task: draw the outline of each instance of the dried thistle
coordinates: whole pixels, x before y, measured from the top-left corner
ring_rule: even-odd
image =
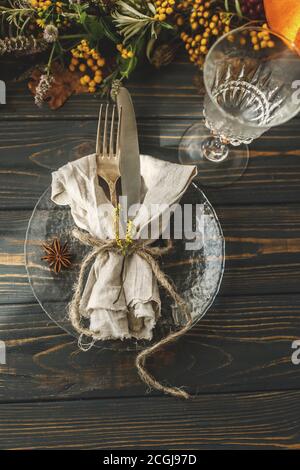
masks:
[[[7,37],[3,39],[0,39],[0,55],[11,53],[34,54],[46,50],[48,46],[47,42],[43,39],[38,39],[31,35],[27,37],[22,35],[11,38]]]
[[[48,75],[45,74],[41,75],[40,80],[36,88],[35,93],[35,98],[34,96],[35,104],[40,108],[43,104],[47,94],[52,85],[52,83],[54,79],[52,75]]]
[[[52,242],[43,244],[43,248],[46,254],[40,259],[47,261],[49,265],[49,267],[53,269],[53,270],[57,275],[63,268],[67,269],[71,267],[71,255],[68,249],[67,243],[61,246],[59,239],[55,238]]]
[[[84,93],[87,91],[85,87],[80,84],[80,75],[76,72],[72,72],[67,69],[57,61],[51,62],[50,75],[43,76],[45,73],[45,66],[36,68],[32,71],[28,85],[29,89],[35,98],[38,92],[37,100],[39,104],[45,102],[51,109],[55,110],[62,106],[73,93]],[[49,82],[47,84],[47,78]],[[47,87],[48,91],[45,90]]]
[[[52,43],[56,41],[58,37],[58,30],[56,26],[52,24],[50,24],[46,26],[44,30],[43,35],[44,40],[48,43]]]

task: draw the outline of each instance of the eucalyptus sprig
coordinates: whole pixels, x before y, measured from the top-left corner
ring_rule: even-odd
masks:
[[[117,0],[115,6],[115,10],[112,14],[115,23],[121,34],[124,38],[124,42],[128,43],[131,38],[135,36],[143,34],[149,27],[151,30],[151,36],[157,36],[157,31],[159,24],[154,18],[156,11],[154,4],[151,2],[136,1],[132,0],[125,1],[121,0]]]
[[[29,17],[35,16],[31,8],[15,8],[3,6],[0,5],[0,16],[5,22],[5,20],[10,24],[14,26],[18,32],[23,29],[23,25],[25,21],[27,22]]]

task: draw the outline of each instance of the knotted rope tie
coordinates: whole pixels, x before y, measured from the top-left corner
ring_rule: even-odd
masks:
[[[165,386],[156,380],[146,369],[145,365],[147,358],[151,356],[165,345],[173,342],[186,333],[192,327],[192,318],[186,303],[178,293],[166,275],[161,269],[155,258],[168,253],[172,247],[171,242],[165,247],[154,247],[150,246],[151,241],[144,243],[140,243],[136,240],[127,250],[125,257],[135,253],[147,262],[158,282],[169,294],[176,303],[187,319],[187,323],[182,329],[170,334],[165,338],[139,353],[136,358],[136,367],[141,378],[147,385],[167,394],[186,399],[190,398],[189,394],[179,388]],[[101,333],[98,334],[81,325],[80,304],[86,270],[90,264],[97,256],[101,256],[109,252],[121,253],[120,247],[117,244],[116,240],[102,240],[94,237],[76,228],[72,232],[73,236],[83,244],[92,248],[82,261],[77,281],[74,286],[74,294],[69,306],[69,318],[76,331],[80,333],[80,342],[82,335],[93,338],[93,342],[101,339]]]

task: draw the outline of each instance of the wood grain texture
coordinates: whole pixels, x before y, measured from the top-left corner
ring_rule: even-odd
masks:
[[[136,72],[126,84],[132,96],[138,119],[143,118],[170,118],[178,120],[186,118],[195,120],[203,117],[203,104],[204,91],[203,82],[194,66],[187,61],[185,53],[172,64],[158,70],[146,64]],[[7,87],[7,105],[0,108],[0,120],[12,120],[22,118],[27,120],[50,119],[60,120],[65,118],[72,119],[96,119],[98,115],[100,98],[96,96],[77,95],[68,100],[62,108],[52,112],[46,105],[42,109],[37,108],[25,82],[17,83],[8,80]]]
[[[266,393],[214,395],[203,396],[188,402],[177,401],[172,398],[150,398],[146,399],[136,398],[120,400],[115,399],[84,401],[4,405],[0,405],[1,420],[0,425],[0,441],[3,449],[105,449],[108,455],[110,449],[162,449],[166,450],[171,449],[189,450],[196,449],[300,449],[299,407],[300,391]]]
[[[176,117],[176,119],[188,116],[193,118],[197,118],[202,115],[201,102],[203,94],[199,95],[193,83],[194,76],[196,72],[195,68],[183,58],[175,62],[171,66],[157,70],[150,66],[146,66],[138,70],[127,84],[133,98],[137,116],[146,118],[153,117]],[[10,80],[7,85],[7,105],[1,107],[0,119],[13,119],[22,117],[27,120],[43,118],[58,119],[65,118],[76,119],[97,118],[100,98],[96,96],[88,96],[83,95],[73,96],[63,107],[56,111],[52,111],[46,106],[41,109],[37,108],[31,95],[25,83],[14,83]]]
[[[251,391],[260,390],[286,390],[300,387],[300,368],[291,363],[292,341],[299,339],[300,323],[300,295],[272,296],[239,297],[233,298],[219,297],[212,308],[187,336],[151,359],[149,366],[155,376],[172,384],[186,387],[192,394]],[[146,389],[139,379],[134,363],[136,352],[122,352],[94,349],[86,353],[79,351],[76,340],[66,334],[51,321],[37,304],[22,305],[0,305],[0,338],[5,341],[7,348],[7,365],[0,365],[0,402],[29,400],[104,397],[144,396]]]
[[[7,365],[0,365],[0,448],[159,449],[300,449],[299,423],[300,369],[291,362],[291,343],[300,336],[300,300],[299,289],[300,267],[300,150],[299,117],[281,127],[273,129],[252,144],[249,166],[243,177],[232,186],[204,191],[218,212],[226,239],[226,270],[220,294],[211,310],[187,336],[149,361],[150,370],[159,378],[186,388],[197,397],[190,402],[181,402],[154,394],[149,397],[134,368],[135,353],[93,350],[86,353],[79,352],[75,341],[50,321],[35,300],[29,286],[24,265],[23,246],[27,222],[37,199],[49,183],[51,170],[68,161],[93,151],[99,100],[90,96],[75,96],[58,112],[36,108],[25,85],[8,83],[8,105],[0,107],[0,337],[7,345]],[[194,67],[180,59],[170,67],[157,72],[148,68],[138,72],[129,85],[137,112],[142,152],[177,162],[177,149],[182,133],[193,122],[202,117],[203,92],[199,95],[193,85]],[[177,272],[181,269],[175,261],[169,260],[169,268]]]
[[[3,122],[0,131],[0,209],[32,209],[38,198],[50,182],[50,172],[65,162],[78,158],[94,151],[96,121],[32,121]],[[232,185],[223,188],[204,190],[214,205],[225,204],[252,204],[300,202],[299,184],[300,180],[300,137],[297,120],[293,120],[285,125],[271,131],[252,144],[249,166],[243,177]],[[172,120],[149,120],[139,122],[140,143],[142,152],[177,162],[177,149],[182,133],[191,124],[189,120],[176,121]]]
[[[222,225],[226,241],[226,267],[220,294],[228,296],[283,293],[299,293],[300,265],[300,205],[295,204],[290,206],[281,205],[263,206],[242,206],[218,207],[217,212]],[[24,264],[24,245],[26,230],[31,211],[0,211],[0,303],[31,303],[35,301],[33,294],[29,285]],[[171,274],[180,268],[177,261],[170,259],[167,265]]]

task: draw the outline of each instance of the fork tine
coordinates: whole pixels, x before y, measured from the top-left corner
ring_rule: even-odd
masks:
[[[114,105],[112,109],[111,124],[110,128],[110,132],[109,151],[109,156],[112,157],[115,155],[114,148],[114,140],[115,116],[115,110],[116,106]]]
[[[100,153],[101,135],[101,130],[102,118],[103,104],[101,104],[99,112],[98,124],[97,129],[96,146],[96,154],[99,155]]]
[[[118,117],[117,132],[116,149],[116,155],[120,154],[119,153],[120,145],[120,134],[121,128],[122,110],[122,106],[120,106],[118,112]]]
[[[101,104],[100,106],[97,133],[96,154],[104,158],[116,157],[119,150],[120,144],[120,135],[121,125],[122,109],[120,106],[118,109],[118,117],[116,120],[116,104],[111,107],[108,103],[107,105]],[[111,121],[109,125],[109,117],[111,108],[112,109],[111,116]]]
[[[103,145],[102,154],[103,156],[107,156],[108,152],[107,154],[107,134],[108,118],[109,104],[106,105],[104,122],[103,141]]]

